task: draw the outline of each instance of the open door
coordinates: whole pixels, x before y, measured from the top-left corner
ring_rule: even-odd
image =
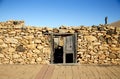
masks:
[[[57,37],[55,37],[54,40],[54,49],[53,58],[54,56],[53,62],[56,63],[63,63],[63,52],[64,54],[63,49],[63,45],[60,44],[61,38],[61,36]]]
[[[65,63],[63,64],[68,63],[76,63],[76,55],[77,41],[77,34],[52,34],[54,35],[50,37],[53,37],[51,38],[52,40],[51,42],[52,48],[51,52],[52,50],[51,57],[51,63],[57,64],[60,63],[60,64]]]

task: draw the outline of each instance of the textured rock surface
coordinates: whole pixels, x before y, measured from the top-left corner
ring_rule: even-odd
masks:
[[[58,28],[53,28],[55,29],[45,27],[41,28],[42,27],[36,27],[26,26],[24,25],[24,21],[8,21],[6,22],[0,22],[0,64],[49,64],[50,62],[51,48],[50,41],[50,37],[49,35],[45,35],[42,33],[77,33],[77,46],[77,62],[81,64],[111,64],[120,65],[120,27],[116,27],[107,25],[104,26],[104,25],[88,27],[81,26],[75,27],[70,27],[62,26]],[[64,43],[60,41],[60,45],[62,46],[63,44]]]

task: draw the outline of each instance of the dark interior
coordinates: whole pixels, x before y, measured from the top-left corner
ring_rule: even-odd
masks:
[[[71,53],[67,54],[66,55],[66,63],[73,63],[73,54]]]
[[[54,63],[63,63],[63,47],[61,46],[57,46],[59,47],[55,48],[54,57]]]
[[[57,63],[55,64],[59,63],[63,63],[63,47],[62,46],[58,46],[55,50],[54,57],[54,63]],[[73,54],[71,53],[67,54],[66,55],[66,63],[73,63]]]

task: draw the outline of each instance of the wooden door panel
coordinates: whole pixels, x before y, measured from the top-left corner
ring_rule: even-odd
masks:
[[[64,44],[65,45],[64,48],[65,53],[74,53],[74,49],[73,38],[74,40],[73,36],[74,35],[65,37]]]

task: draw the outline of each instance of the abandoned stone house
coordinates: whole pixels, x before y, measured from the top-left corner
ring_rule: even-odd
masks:
[[[0,64],[64,64],[68,63],[89,64],[105,64],[110,65],[108,64],[120,65],[120,27],[116,27],[108,25],[103,25],[87,27],[83,26],[73,27],[68,27],[62,26],[58,28],[38,27],[26,26],[24,25],[24,21],[8,21],[4,22],[0,22]]]

